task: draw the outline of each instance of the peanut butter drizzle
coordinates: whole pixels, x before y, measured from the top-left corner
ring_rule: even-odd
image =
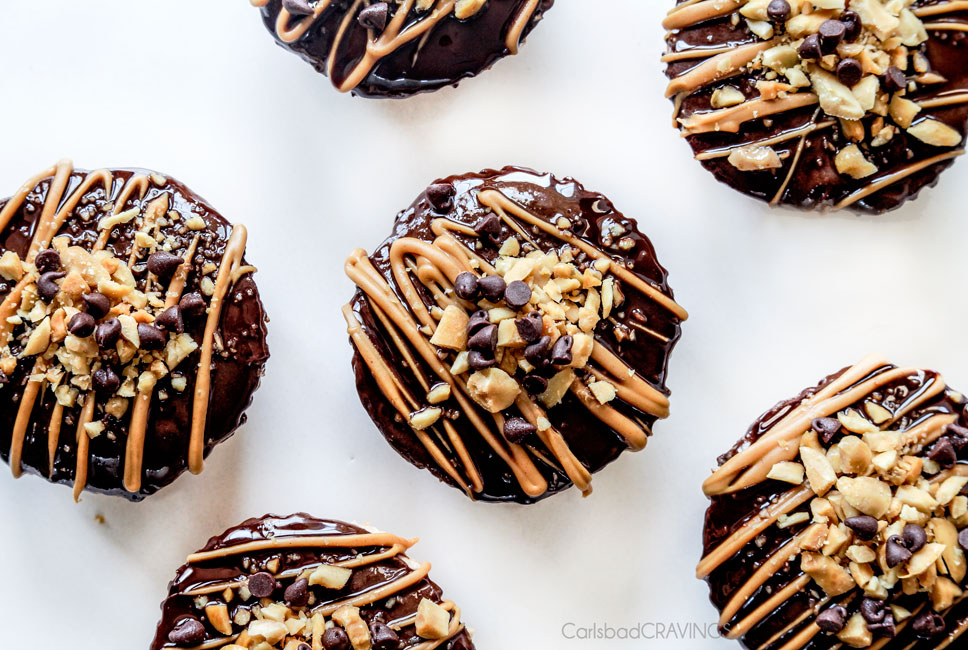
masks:
[[[76,433],[77,449],[75,476],[73,491],[73,497],[76,503],[80,501],[80,496],[87,483],[90,438],[84,426],[93,421],[93,417],[96,401],[94,393],[88,393],[84,398],[84,402],[80,417],[78,421]]]
[[[760,98],[752,99],[733,107],[693,114],[680,120],[684,136],[715,132],[738,133],[742,125],[748,121],[813,105],[818,103],[818,96],[812,93],[795,93],[779,99],[769,100]]]
[[[44,380],[29,380],[24,391],[15,421],[9,458],[10,467],[14,478],[19,478],[22,474],[22,460],[23,444],[33,407],[37,397],[44,385]]]
[[[746,0],[701,0],[703,1],[684,3],[679,5],[669,12],[668,16],[662,23],[662,27],[667,30],[679,29],[697,24],[715,18],[727,15],[746,4]]]
[[[805,589],[812,580],[809,575],[803,574],[775,593],[761,605],[731,628],[726,636],[733,640],[740,638],[797,593]]]
[[[204,436],[211,385],[211,369],[215,331],[218,326],[224,300],[231,287],[231,279],[234,269],[240,266],[245,250],[247,238],[247,229],[241,225],[236,225],[233,229],[224,250],[209,307],[196,379],[193,408],[193,415],[188,454],[188,465],[191,472],[196,475],[202,471],[204,463]]]
[[[365,251],[356,250],[345,265],[347,274],[375,304],[378,317],[388,314],[391,321],[403,329],[407,337],[440,378],[449,383],[461,407],[481,435],[518,478],[523,491],[530,496],[542,495],[548,487],[520,445],[506,443],[479,419],[462,383],[441,364],[413,319],[432,333],[437,326],[411,279],[406,262],[407,256],[417,257],[417,277],[430,290],[431,279],[439,285],[445,281],[450,288],[459,273],[474,270],[469,260],[476,259],[480,269],[494,270],[483,259],[449,234],[450,230],[476,237],[471,228],[438,217],[430,224],[437,237],[433,244],[412,238],[397,239],[390,247],[390,259],[393,278],[409,309],[409,313],[395,297],[391,288],[369,263]],[[668,417],[668,398],[641,378],[616,356],[601,345],[595,345],[591,358],[607,372],[616,388],[618,398],[658,417]],[[401,384],[365,333],[348,304],[343,311],[351,338],[384,394],[406,421],[409,415],[400,399]],[[591,259],[608,259],[601,251],[547,223],[522,209],[496,190],[486,190],[478,194],[478,201],[493,210],[515,231],[534,244],[509,213],[584,251]],[[645,447],[649,433],[648,429],[607,405],[601,405],[588,391],[573,386],[572,391],[590,412],[624,438],[631,449],[637,451]],[[544,446],[551,451],[562,470],[585,496],[591,493],[591,475],[573,453],[559,432],[553,428],[536,432]],[[611,271],[622,280],[657,300],[684,320],[688,314],[667,296],[619,265],[611,264]],[[516,400],[516,405],[527,420],[535,426],[547,414],[523,391]],[[453,478],[454,467],[437,448],[427,446],[426,433],[413,429],[439,466]],[[415,377],[427,388],[417,366],[391,328],[384,324]],[[468,454],[458,454],[468,474],[478,472]],[[433,292],[439,305],[457,304],[440,291]],[[456,449],[464,449],[456,430],[447,430]],[[370,283],[363,284],[359,267],[364,261]],[[470,486],[477,493],[484,487],[479,479]],[[528,486],[521,481],[522,469],[533,483]],[[496,428],[500,431],[504,419],[495,417]],[[590,366],[590,370],[600,379],[605,375]],[[510,447],[513,457],[507,456],[506,447]]]
[[[755,59],[761,53],[771,48],[777,43],[773,40],[756,42],[730,49],[722,53],[715,55],[681,75],[672,79],[666,88],[666,97],[670,98],[680,93],[691,93],[714,82],[737,75],[743,71],[744,67]]]
[[[849,206],[883,189],[933,165],[964,155],[965,149],[961,149],[941,154],[908,166],[880,178],[850,195],[834,206],[838,209]]]
[[[808,135],[813,131],[809,130],[801,135],[798,142],[792,162],[782,184],[770,202],[770,206],[775,206],[780,203],[795,174],[797,168],[802,157],[806,144]],[[818,108],[810,122],[811,125],[816,124],[820,112]]]
[[[734,50],[735,46],[724,46],[713,48],[695,47],[688,49],[664,54],[660,59],[661,62],[668,63],[692,59],[705,58]]]
[[[912,7],[911,10],[918,18],[924,17],[933,16],[960,11],[968,10],[968,1],[962,0],[953,0],[948,2],[925,6],[917,7]]]
[[[402,577],[363,594],[315,608],[310,611],[314,614],[320,614],[324,616],[329,616],[341,607],[349,605],[350,606],[361,607],[390,597],[394,594],[421,581],[428,576],[431,568],[431,563],[420,563],[417,567]]]
[[[924,23],[924,27],[926,30],[945,31],[949,31],[968,32],[968,24],[960,22],[935,22],[933,23]]]
[[[938,94],[930,98],[918,100],[917,103],[924,109],[943,107],[968,103],[968,91],[962,90],[954,90]]]
[[[773,137],[743,143],[706,151],[696,154],[694,158],[700,161],[728,157],[732,152],[745,147],[754,147],[769,146],[789,141],[832,126],[837,122],[831,120],[818,123],[811,122]]]
[[[53,408],[51,419],[48,428],[48,448],[49,470],[49,476],[53,477],[57,447],[59,442],[63,419],[63,405],[56,403]]]
[[[415,0],[402,0],[383,32],[376,37],[368,39],[365,53],[341,85],[337,86],[339,92],[349,92],[362,83],[380,61],[414,40],[428,35],[439,22],[454,12],[457,0],[437,0],[432,10],[411,25],[406,26],[407,17],[414,5]],[[331,5],[331,0],[319,0],[312,15],[301,17],[293,23],[293,16],[284,8],[280,9],[275,26],[277,36],[283,43],[293,43],[304,37],[311,28]],[[508,27],[505,44],[510,54],[518,54],[521,36],[539,6],[539,0],[527,0]],[[345,36],[362,1],[356,0],[342,21],[331,48],[327,63],[328,74],[332,80],[333,62],[337,57]],[[268,5],[269,0],[250,0],[254,7],[262,8]]]
[[[380,547],[400,545],[407,549],[412,547],[419,541],[415,539],[407,539],[388,533],[361,533],[359,534],[339,535],[295,536],[279,537],[223,547],[215,550],[197,552],[188,556],[187,563],[192,564],[259,551],[295,548],[337,548]]]

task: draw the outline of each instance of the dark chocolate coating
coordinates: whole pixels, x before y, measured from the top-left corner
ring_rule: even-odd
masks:
[[[667,295],[672,296],[665,269],[659,264],[652,243],[638,231],[636,222],[617,211],[605,196],[585,189],[577,181],[508,166],[500,171],[486,170],[476,174],[450,177],[437,182],[452,183],[456,189],[455,208],[445,215],[435,211],[424,193],[396,218],[392,236],[380,245],[369,258],[378,270],[393,285],[389,261],[390,244],[400,237],[413,237],[429,241],[435,238],[430,228],[432,220],[441,216],[472,227],[488,212],[475,199],[476,192],[496,188],[536,215],[553,223],[560,215],[569,218],[575,225],[572,232],[595,247],[606,251],[613,260],[623,260],[629,269]],[[638,319],[668,338],[667,344],[647,336],[619,342],[608,322],[603,320],[595,333],[597,344],[606,346],[658,390],[668,395],[665,384],[669,356],[680,336],[680,319],[638,292],[630,291],[620,312],[612,316],[626,328],[637,313]],[[550,422],[557,428],[582,464],[593,473],[602,469],[628,448],[625,440],[590,413],[574,395],[568,394],[562,403],[547,411]],[[537,464],[549,485],[547,493],[536,497],[527,496],[507,466],[496,455],[465,416],[452,420],[482,475],[485,489],[474,497],[485,501],[533,503],[573,485],[564,472],[541,463]],[[352,360],[362,405],[391,445],[416,467],[428,469],[441,480],[453,486],[453,481],[440,469],[381,392],[358,352]],[[358,290],[351,303],[366,332],[392,367],[399,368],[405,363],[375,318],[363,293]],[[635,247],[625,251],[602,243],[603,230],[615,223],[623,224]],[[642,420],[651,429],[656,417],[617,400],[612,405],[624,415]],[[542,250],[560,247],[561,241],[533,228],[529,234]],[[415,395],[423,392],[410,373],[399,373]],[[490,262],[498,256],[495,248],[485,247],[476,252]],[[506,417],[520,416],[516,406],[505,410]],[[455,234],[464,244],[473,244],[474,238]],[[501,240],[512,234],[505,226]],[[424,293],[424,302],[429,305],[434,301]]]
[[[332,564],[388,550],[384,547],[340,548],[295,547],[282,550],[265,550],[185,565],[179,568],[169,586],[169,595],[162,604],[162,615],[150,650],[178,647],[168,640],[169,633],[180,619],[189,616],[206,619],[194,605],[193,598],[182,593],[207,584],[226,582],[267,570],[266,563],[275,558],[280,560],[277,571],[267,571],[276,575],[321,563]],[[303,512],[283,517],[272,515],[250,519],[209,540],[201,552],[274,538],[363,534],[369,532],[358,526],[339,521],[317,519]],[[316,599],[306,611],[378,588],[411,572],[401,554],[355,570],[348,584],[342,590],[328,590],[309,586]],[[386,599],[361,607],[360,615],[368,624],[377,621],[389,623],[412,615],[423,597],[441,603],[442,589],[427,577],[394,594],[395,600]],[[469,633],[465,629],[439,647],[443,650],[473,650],[474,646]],[[397,632],[401,640],[400,650],[405,650],[427,640],[417,636],[412,624]],[[249,609],[258,599],[245,600],[237,596],[228,604],[230,621],[240,609]],[[274,602],[283,601],[285,590],[295,582],[295,578],[279,579],[271,597]],[[206,642],[225,636],[206,624]],[[209,595],[209,604],[225,602],[219,592]]]
[[[509,54],[506,42],[507,30],[515,17],[528,0],[489,0],[478,13],[463,21],[449,14],[429,32],[429,38],[417,38],[381,59],[362,82],[351,91],[355,95],[374,98],[384,97],[398,98],[457,84],[463,79],[475,76]],[[264,23],[282,47],[289,49],[314,66],[319,73],[328,74],[331,65],[333,85],[339,88],[364,54],[368,36],[367,30],[358,23],[355,17],[350,22],[334,61],[329,61],[333,43],[344,19],[355,3],[337,0],[325,10],[303,37],[292,43],[283,42],[276,34],[276,23],[281,7],[281,0],[271,0],[261,9]],[[520,37],[523,41],[555,0],[542,0]],[[428,13],[412,9],[405,22],[409,27]],[[365,7],[361,5],[355,8],[357,14]],[[396,10],[396,5],[390,2],[391,12]]]
[[[706,514],[703,535],[704,557],[791,486],[777,481],[767,480],[757,485],[731,494],[713,496]],[[711,602],[720,612],[736,591],[743,587],[762,562],[808,526],[808,522],[782,529],[771,525],[738,553],[712,572],[707,579]],[[740,638],[742,645],[750,649],[774,650],[781,647],[816,616],[810,615],[789,633],[768,644],[769,639],[827,597],[817,584],[811,581],[806,588],[798,592]],[[843,374],[846,369],[827,377],[816,386],[807,389],[795,397],[781,402],[759,417],[735,446],[717,460],[721,465],[759,439],[770,427],[803,401]],[[725,634],[731,626],[742,619],[770,597],[800,575],[799,555],[795,556],[761,586],[721,631]],[[968,422],[965,401],[946,391],[904,416],[896,425],[902,429],[930,414],[945,413],[959,414],[959,424]],[[917,640],[909,623],[885,646],[884,650],[914,649],[925,650],[936,647],[939,639]],[[937,376],[933,371],[924,371],[918,376],[907,376],[887,385],[878,391],[887,396],[898,389],[911,396]],[[892,601],[912,612],[930,599],[926,592],[907,596],[891,591]],[[949,632],[968,618],[968,600],[952,607],[945,616]],[[825,650],[840,643],[836,636],[819,633],[803,649],[808,650]],[[856,611],[861,598],[856,598],[848,608],[848,616]],[[959,453],[961,463],[968,461],[968,450]],[[862,409],[862,400],[846,408]],[[835,599],[823,608],[840,601],[842,597]],[[796,511],[809,511],[806,504]]]
[[[781,199],[781,204],[808,210],[822,210],[831,207],[876,179],[951,149],[930,146],[901,130],[889,143],[881,147],[862,147],[865,156],[880,169],[874,176],[857,180],[837,172],[833,161],[837,151],[850,142],[839,123],[809,135],[798,167]],[[947,79],[946,83],[923,86],[906,98],[915,100],[951,91],[968,89],[968,36],[965,32],[929,30],[929,40],[917,48],[927,55],[933,70]],[[725,157],[702,161],[702,165],[720,181],[743,193],[768,202],[774,198],[786,177],[800,141],[795,138],[773,147],[780,155],[789,154],[781,168],[762,171],[739,171]],[[819,108],[815,105],[747,122],[738,133],[716,132],[686,136],[694,153],[769,138],[809,123]],[[731,25],[729,15],[670,33],[667,39],[668,51],[675,52],[693,47],[740,46],[760,41],[741,20],[737,26]],[[955,162],[950,159],[930,166],[851,205],[852,210],[867,213],[881,213],[891,210],[916,197],[922,189],[936,185],[940,174]],[[759,96],[754,84],[761,76],[731,77],[708,85],[690,94],[683,102],[679,117],[686,117],[695,112],[712,110],[711,97],[716,89],[729,85],[739,88],[748,99]],[[968,103],[930,110],[931,115],[964,135],[968,129]],[[670,78],[681,75],[703,60],[674,61],[667,66],[666,73]],[[968,11],[951,12],[944,18],[968,23]],[[935,0],[916,0],[915,7],[936,4]],[[863,121],[868,129],[875,116],[868,115]]]
[[[170,484],[186,469],[196,371],[201,350],[196,350],[177,367],[189,381],[183,393],[170,388],[170,375],[158,381],[157,390],[167,390],[167,400],[152,399],[146,432],[141,489],[134,494],[123,487],[125,450],[131,407],[121,420],[105,415],[106,432],[90,441],[87,491],[123,496],[136,502]],[[206,455],[219,443],[227,439],[245,420],[244,412],[260,382],[269,353],[266,343],[266,317],[252,274],[244,275],[228,292],[216,332],[225,344],[225,352],[213,354],[211,388],[204,440]],[[52,475],[49,471],[47,446],[48,426],[55,400],[49,388],[37,399],[25,437],[22,465],[25,471],[59,484],[72,484],[75,478],[76,456],[75,432],[80,410],[78,406],[66,408]],[[128,200],[123,209],[145,206],[164,192],[170,193],[170,207],[187,216],[200,216],[206,223],[183,293],[200,292],[201,266],[210,262],[219,265],[233,227],[201,198],[180,183],[167,177],[163,187],[152,183],[144,197]],[[129,177],[144,170],[124,169],[113,171],[112,197],[107,197],[101,184],[87,193],[57,235],[68,235],[72,244],[89,249],[98,238],[97,218],[103,214],[95,209],[114,199]],[[50,186],[50,177],[38,183],[0,237],[0,253],[11,249],[24,258]],[[12,433],[20,399],[34,360],[22,359],[8,384],[0,388],[0,458],[9,463]],[[116,226],[107,249],[124,260],[133,236],[135,221]],[[186,331],[200,344],[205,325],[204,317],[186,320]],[[183,254],[195,232],[179,236],[172,227],[161,230],[177,238],[176,253]],[[65,196],[80,184],[88,172],[74,169]],[[0,279],[0,296],[6,296],[16,283]],[[140,281],[144,274],[144,260],[134,268],[135,279]]]

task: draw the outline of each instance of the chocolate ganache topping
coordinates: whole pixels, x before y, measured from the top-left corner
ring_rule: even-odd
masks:
[[[770,202],[808,209],[845,208],[875,213],[893,209],[937,182],[939,175],[962,153],[968,115],[968,2],[947,0],[680,0],[662,24],[668,30],[667,73],[671,80],[665,94],[675,102],[675,123],[695,151],[695,157],[718,179],[747,194]]]
[[[203,550],[191,555],[171,583],[151,650],[415,650],[474,650],[470,632],[465,628],[458,605],[443,598],[441,589],[429,579],[430,564],[413,561],[405,554],[417,541],[337,521],[317,519],[303,513],[282,517],[271,515],[247,521],[210,540]]]
[[[54,482],[72,484],[76,500],[84,489],[139,500],[172,482],[185,469],[200,473],[205,455],[244,421],[243,413],[259,383],[267,357],[265,317],[250,267],[245,261],[246,229],[231,225],[183,185],[161,174],[138,170],[76,170],[64,160],[28,180],[13,197],[0,203],[0,455],[18,478],[25,470]]]
[[[357,249],[346,262],[346,271],[359,290],[344,312],[355,351],[354,363],[361,400],[386,438],[404,457],[476,499],[530,503],[575,484],[585,496],[591,493],[591,476],[626,450],[644,449],[655,420],[668,416],[669,406],[665,381],[668,358],[687,312],[675,302],[650,241],[602,195],[588,191],[574,181],[512,167],[450,178],[432,184],[396,221],[392,236],[371,255]]]
[[[920,650],[963,647],[968,623],[968,602],[965,598],[968,540],[968,418],[965,396],[947,386],[943,378],[933,371],[895,366],[870,356],[762,415],[737,445],[720,459],[720,466],[703,485],[711,501],[704,528],[704,556],[696,572],[709,583],[712,601],[721,613],[719,623],[724,636],[740,640],[745,647],[766,650],[861,648]]]
[[[265,24],[280,45],[298,54],[330,79],[338,90],[366,97],[402,97],[453,85],[488,68],[501,57],[518,52],[520,44],[551,7],[554,0],[392,0],[385,2],[354,0],[251,0],[253,5],[261,9]]]

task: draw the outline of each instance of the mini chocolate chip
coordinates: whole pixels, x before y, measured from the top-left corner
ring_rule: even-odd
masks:
[[[896,93],[907,88],[907,80],[904,72],[895,66],[890,66],[882,78],[882,83],[886,91],[890,93]]]
[[[194,646],[203,642],[206,635],[204,625],[197,619],[193,617],[185,617],[178,620],[168,635],[168,641],[179,646]]]
[[[121,326],[120,321],[116,318],[111,318],[98,325],[95,331],[95,338],[99,347],[104,348],[113,347],[117,342],[121,333]]]
[[[929,459],[939,464],[942,468],[949,469],[954,466],[957,461],[957,454],[950,440],[946,437],[942,437],[934,444],[928,454]]]
[[[457,277],[454,284],[456,296],[464,300],[473,300],[477,298],[480,289],[478,277],[474,273],[468,272],[462,272]]]
[[[377,2],[367,7],[361,11],[357,19],[359,24],[365,28],[381,31],[385,28],[389,17],[389,5],[385,2]]]
[[[878,623],[884,620],[887,611],[885,605],[884,601],[871,598],[863,598],[860,604],[860,612],[865,621],[869,623]]]
[[[824,443],[829,443],[833,438],[841,429],[841,424],[839,420],[835,418],[824,417],[812,420],[811,427],[820,437]]]
[[[300,643],[296,648],[296,650],[312,650],[311,646],[309,644],[305,643]]]
[[[87,313],[98,320],[107,315],[111,308],[111,300],[106,296],[98,292],[90,292],[82,296],[86,306]]]
[[[968,428],[963,427],[953,423],[945,428],[944,432],[948,437],[951,443],[957,451],[963,450],[968,444]]]
[[[525,376],[522,380],[522,385],[529,394],[534,395],[538,395],[544,392],[548,386],[548,379],[536,374],[532,373]]]
[[[571,363],[573,359],[572,351],[573,341],[573,337],[569,335],[565,335],[560,337],[554,344],[551,355],[551,362],[555,365],[567,365]]]
[[[37,292],[41,299],[46,303],[51,302],[60,290],[60,288],[55,281],[66,276],[66,272],[46,272],[41,275],[37,282]]]
[[[426,192],[428,200],[433,208],[439,212],[448,212],[454,208],[455,187],[449,183],[436,183],[427,187]]]
[[[143,323],[139,323],[137,329],[140,342],[139,348],[143,350],[159,350],[164,348],[167,340],[167,338],[161,330],[155,326]]]
[[[912,555],[911,551],[906,548],[903,541],[900,537],[895,535],[889,538],[886,547],[885,557],[886,563],[889,568],[893,568],[908,561]]]
[[[485,353],[473,350],[468,353],[468,364],[475,370],[481,370],[498,365],[493,355],[494,354]]]
[[[481,310],[477,311],[473,312],[468,322],[467,331],[469,336],[472,336],[481,329],[491,324],[487,311]]]
[[[480,277],[479,284],[483,297],[491,303],[497,303],[503,298],[507,285],[502,277],[495,275]]]
[[[505,300],[508,306],[515,310],[519,310],[525,306],[530,302],[532,295],[532,290],[524,281],[516,280],[508,284],[504,294]]]
[[[150,255],[147,260],[147,269],[160,278],[167,278],[173,275],[176,270],[184,261],[181,257],[165,251],[159,251]]]
[[[350,646],[350,641],[348,635],[342,628],[334,626],[326,629],[322,636],[322,644],[326,650],[349,650]]]
[[[916,553],[922,549],[927,544],[927,536],[925,530],[919,525],[910,523],[905,525],[902,531],[902,539],[906,548],[912,553]]]
[[[959,546],[968,554],[968,527],[959,532],[958,539]]]
[[[376,621],[370,624],[371,639],[374,650],[396,650],[400,648],[401,643],[401,639],[394,630],[384,623]]]
[[[538,341],[530,345],[525,348],[525,359],[535,367],[543,367],[548,363],[547,356],[551,346],[551,340],[549,336],[542,336]]]
[[[878,521],[874,517],[867,515],[857,515],[859,516],[850,517],[845,520],[844,524],[858,535],[861,539],[866,540],[872,539],[877,535],[878,529]]]
[[[946,631],[946,624],[944,618],[934,611],[928,610],[921,613],[913,619],[912,627],[917,637],[926,639],[940,635]]]
[[[818,626],[823,631],[829,634],[835,634],[839,632],[844,628],[847,616],[847,611],[843,606],[835,605],[825,610],[818,615],[815,621]]]
[[[846,27],[842,21],[831,19],[820,24],[818,31],[820,39],[821,50],[824,55],[832,54],[836,52],[837,48],[844,39],[846,34]]]
[[[536,431],[536,427],[525,419],[516,417],[507,419],[504,424],[503,429],[504,437],[510,442],[514,444],[520,444],[528,436],[532,434]]]
[[[106,366],[104,366],[94,371],[92,379],[95,390],[102,393],[113,393],[118,390],[120,383],[120,379],[113,369]]]
[[[178,305],[182,312],[183,318],[194,318],[202,315],[206,310],[206,303],[200,294],[196,293],[189,293],[181,297]]]
[[[846,58],[839,63],[836,69],[836,74],[839,81],[844,84],[851,87],[857,84],[863,78],[863,68],[861,63],[856,59],[850,58]]]
[[[539,312],[534,311],[521,318],[515,319],[515,325],[518,332],[522,339],[527,343],[534,343],[541,336],[543,329],[543,318]]]
[[[498,336],[498,325],[490,324],[481,328],[473,335],[468,339],[467,346],[470,350],[474,350],[485,353],[493,357],[497,346]]]
[[[881,622],[868,624],[868,628],[875,637],[882,637],[891,638],[895,637],[897,633],[895,620],[892,613],[886,611],[884,618]]]
[[[83,312],[79,312],[72,317],[68,323],[68,329],[71,334],[80,338],[85,338],[93,334],[96,326],[96,321],[90,314]]]
[[[155,324],[169,332],[180,333],[184,332],[184,321],[182,317],[181,311],[178,306],[172,306],[164,311],[155,318]]]
[[[314,12],[312,5],[310,4],[310,0],[282,0],[282,7],[288,12],[293,15],[302,16],[312,15]]]
[[[856,41],[860,35],[862,27],[862,23],[858,13],[851,11],[846,11],[840,16],[840,20],[844,23],[846,30],[844,39],[849,42]]]
[[[305,607],[308,603],[309,598],[308,579],[302,578],[293,583],[285,589],[284,598],[286,603],[293,607]]]
[[[785,23],[791,16],[792,12],[792,8],[787,0],[772,0],[767,7],[767,14],[771,21],[775,23]]]
[[[808,60],[817,59],[821,58],[822,54],[820,42],[820,38],[818,34],[809,34],[803,41],[799,48],[798,52],[801,59]]]
[[[35,256],[34,263],[39,273],[61,270],[61,259],[59,253],[53,249],[46,249]]]
[[[272,595],[275,590],[276,582],[274,577],[270,574],[266,572],[260,572],[253,575],[248,578],[248,588],[251,594],[257,598],[266,598]]]
[[[501,230],[501,221],[494,213],[484,216],[474,227],[474,231],[482,238],[484,242],[496,246]]]

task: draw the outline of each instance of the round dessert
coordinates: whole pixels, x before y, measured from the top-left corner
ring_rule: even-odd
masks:
[[[359,289],[343,311],[355,352],[353,363],[360,397],[369,414],[391,445],[405,458],[477,500],[531,503],[575,484],[584,496],[591,493],[591,476],[625,451],[644,449],[655,420],[668,416],[667,363],[687,314],[676,302],[650,241],[601,194],[587,191],[577,182],[519,168],[450,177],[432,184],[397,218],[392,235],[370,256],[359,248],[347,259],[346,272]]]
[[[174,481],[186,468],[200,473],[204,457],[241,424],[268,357],[264,311],[244,253],[247,233],[243,226],[232,226],[186,186],[157,173],[138,170],[75,171],[69,161],[63,161],[29,179],[12,198],[0,202],[0,447],[0,454],[18,478],[25,470],[57,483],[72,484],[76,500],[84,489],[140,500]]]
[[[937,182],[939,175],[963,154],[968,114],[968,6],[964,2],[926,0],[681,0],[662,23],[667,30],[667,96],[674,101],[676,123],[700,162],[721,181],[742,192],[770,203],[814,210],[850,208],[860,212],[881,213],[897,207]]]
[[[963,635],[968,628],[968,602],[965,597],[968,539],[968,417],[965,396],[948,387],[939,373],[915,368],[899,368],[871,356],[772,408],[755,422],[741,441],[720,459],[720,466],[703,485],[711,500],[704,527],[704,556],[696,572],[709,583],[712,602],[721,613],[720,631],[751,649],[774,650],[843,648],[926,649],[964,647]]]
[[[261,9],[264,23],[281,46],[293,51],[328,77],[339,91],[366,97],[402,97],[454,85],[487,69],[504,56],[517,53],[521,43],[553,4],[554,0],[398,0],[387,2],[336,0],[252,0],[252,4]]]
[[[272,515],[250,519],[210,540],[203,549],[189,556],[171,583],[152,649],[221,648],[225,650],[435,650],[474,650],[471,635],[461,620],[461,610],[453,602],[442,599],[442,589],[428,578],[431,564],[414,562],[404,553],[417,542],[338,521],[317,519],[301,513],[285,517]]]

